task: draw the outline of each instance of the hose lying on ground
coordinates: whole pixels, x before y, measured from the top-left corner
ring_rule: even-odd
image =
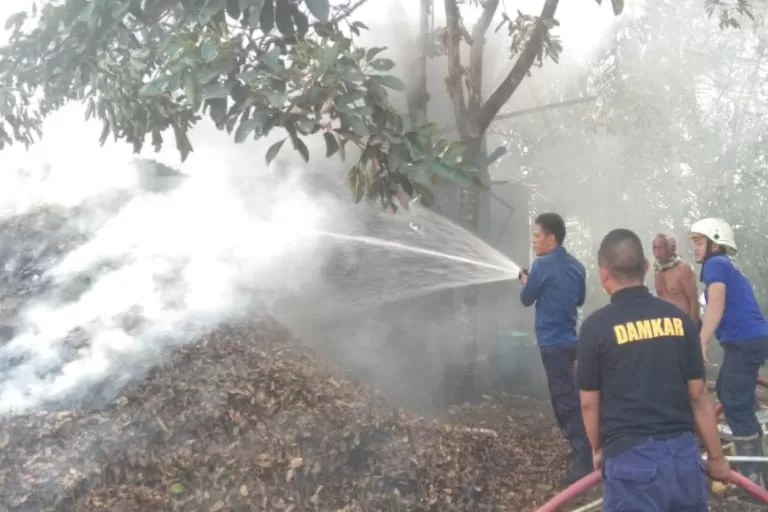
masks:
[[[555,496],[549,501],[536,510],[536,512],[562,512],[561,508],[593,487],[599,484],[601,479],[601,475],[599,471],[595,471],[576,482]],[[764,503],[768,504],[768,490],[761,487],[742,475],[732,470],[730,475],[731,483],[741,488],[754,498]]]

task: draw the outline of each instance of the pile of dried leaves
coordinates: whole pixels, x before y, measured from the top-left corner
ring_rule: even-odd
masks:
[[[519,512],[533,510],[556,492],[555,484],[566,461],[565,447],[555,432],[545,406],[508,397],[486,398],[480,403],[451,410],[447,417],[427,421],[397,410],[363,384],[348,379],[318,355],[291,342],[288,335],[276,328],[223,329],[175,353],[169,362],[129,388],[105,410],[58,412],[2,418],[0,437],[0,510],[19,511],[234,511],[414,511],[487,510]]]
[[[3,418],[0,427],[0,502],[10,510],[107,510],[111,511],[196,510],[464,510],[470,508],[519,511],[543,499],[548,492],[522,482],[518,476],[524,467],[532,467],[538,480],[546,473],[547,461],[530,455],[530,439],[520,443],[512,429],[503,437],[498,433],[426,421],[398,411],[362,384],[347,379],[317,355],[285,340],[285,332],[222,330],[174,354],[170,361],[127,390],[105,410],[56,412]]]

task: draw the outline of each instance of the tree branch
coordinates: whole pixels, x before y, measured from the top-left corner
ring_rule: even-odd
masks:
[[[534,107],[527,108],[498,115],[494,117],[493,122],[524,116],[557,109],[596,101],[598,96],[587,96],[584,97],[567,100]],[[454,126],[445,126],[438,133],[442,134],[454,129]],[[501,131],[495,132],[497,133],[505,135],[507,134]]]
[[[341,12],[331,19],[330,22],[332,24],[338,23],[340,21],[347,18],[363,5],[369,1],[367,0],[358,0],[353,4],[345,6],[341,8]]]
[[[469,78],[470,82],[469,93],[469,102],[468,107],[471,112],[477,112],[480,108],[482,103],[483,69],[483,60],[485,44],[486,40],[485,35],[492,21],[499,4],[499,0],[487,0],[484,6],[482,14],[474,26],[472,32],[472,40],[469,61]]]
[[[479,137],[484,134],[502,107],[509,99],[523,81],[534,62],[542,47],[544,38],[548,30],[547,23],[553,20],[560,0],[546,0],[535,26],[529,39],[510,72],[483,104],[471,125],[470,129],[472,137]]]
[[[420,7],[419,51],[414,64],[415,79],[409,88],[407,94],[408,107],[412,123],[417,126],[427,122],[427,107],[429,99],[427,77],[427,57],[431,41],[430,36],[430,18],[432,6],[432,0],[421,0]]]
[[[579,98],[533,107],[519,110],[495,116],[493,121],[498,121],[522,116],[535,113],[543,112],[574,105],[592,102],[597,100],[597,96],[587,96]]]
[[[446,79],[447,90],[452,101],[458,130],[462,138],[466,131],[467,109],[462,82],[462,69],[460,53],[461,30],[462,32],[460,12],[456,0],[444,0],[447,25],[445,37],[445,46],[448,59],[448,75]]]

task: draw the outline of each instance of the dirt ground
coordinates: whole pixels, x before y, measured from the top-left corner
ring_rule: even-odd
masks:
[[[84,511],[125,512],[189,511],[193,512],[240,511],[440,512],[463,511],[533,512],[558,492],[558,480],[567,463],[567,449],[556,428],[547,402],[499,392],[425,418],[397,408],[362,382],[351,378],[318,354],[301,346],[277,326],[260,325],[221,330],[175,352],[164,366],[151,370],[142,381],[130,386],[105,409],[48,412],[0,418],[0,512]],[[759,509],[742,502],[716,500],[713,512],[748,512]],[[598,498],[597,489],[573,506]]]

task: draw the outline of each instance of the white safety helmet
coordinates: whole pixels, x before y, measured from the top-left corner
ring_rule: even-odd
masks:
[[[725,220],[717,218],[706,218],[695,222],[691,227],[690,232],[691,236],[696,234],[705,236],[712,242],[725,248],[726,252],[729,256],[733,256],[739,251],[735,240],[733,231],[730,225]]]

